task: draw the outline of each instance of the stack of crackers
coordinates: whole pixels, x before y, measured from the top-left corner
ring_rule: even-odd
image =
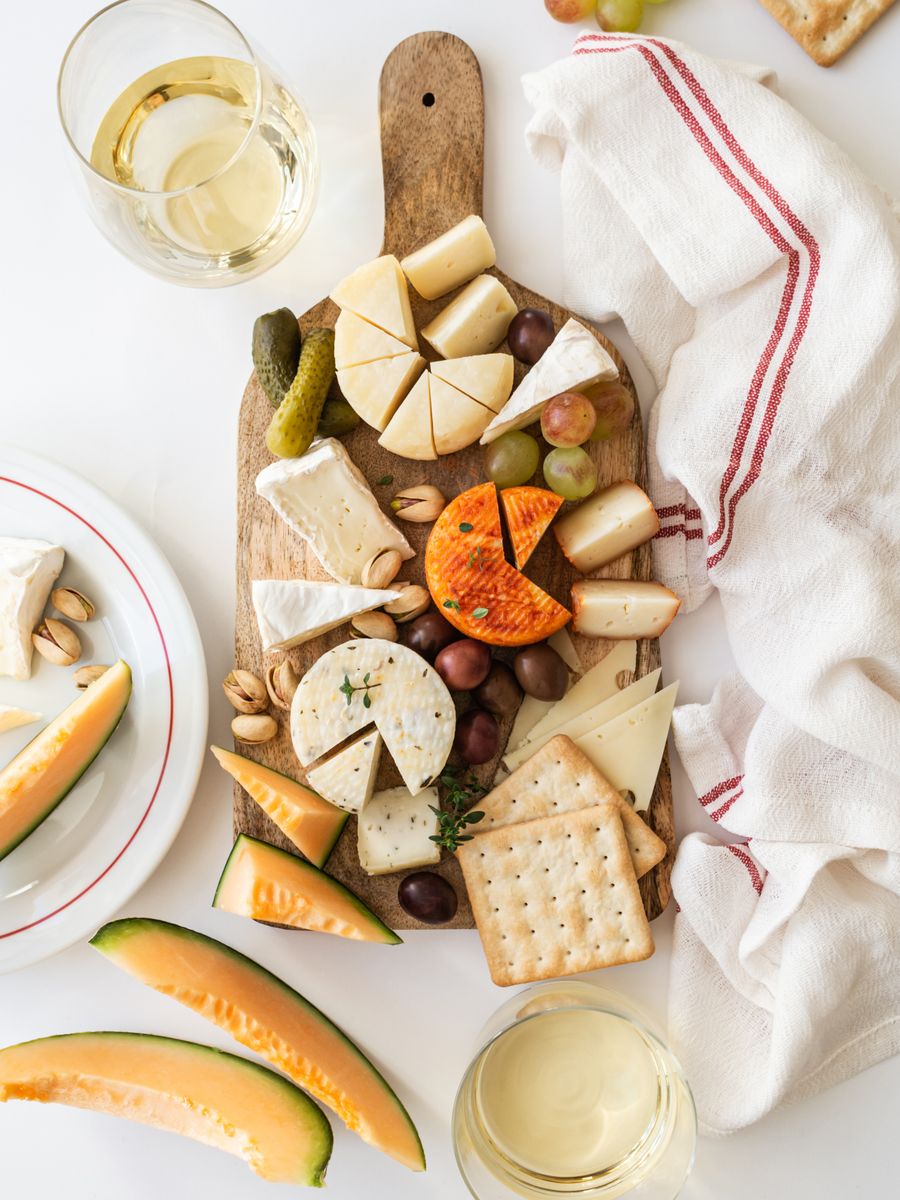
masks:
[[[655,948],[636,880],[664,858],[667,847],[567,736],[556,736],[478,804],[485,814],[472,840],[463,844],[457,852],[493,982],[504,987],[647,959]]]

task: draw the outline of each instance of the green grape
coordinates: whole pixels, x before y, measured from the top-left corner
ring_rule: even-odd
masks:
[[[512,431],[502,435],[487,447],[485,453],[485,466],[488,477],[501,488],[516,486],[526,483],[536,471],[540,460],[540,450],[537,442],[532,436],[520,431]]]
[[[552,450],[544,460],[543,469],[544,478],[549,488],[566,500],[576,500],[585,498],[594,491],[597,481],[596,467],[587,453],[581,447],[565,447]]]
[[[643,15],[643,0],[599,0],[596,12],[596,19],[601,29],[611,32],[634,32],[639,28]]]

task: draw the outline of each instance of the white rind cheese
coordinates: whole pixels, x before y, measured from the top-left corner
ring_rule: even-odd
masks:
[[[402,645],[378,639],[359,639],[339,645],[319,658],[300,682],[292,702],[291,731],[294,749],[302,765],[307,766],[368,725],[375,724],[408,790],[415,796],[431,783],[443,769],[452,748],[456,719],[452,697],[437,672],[420,656]]]
[[[358,614],[378,608],[400,596],[396,590],[376,589],[315,581],[297,580],[255,580],[252,584],[252,600],[264,651],[289,649],[342,624]]]
[[[421,461],[436,460],[437,454],[434,442],[429,387],[429,372],[424,372],[394,414],[378,441],[381,446],[398,456]]]
[[[26,725],[41,720],[41,714],[17,707],[0,704],[0,734]]]
[[[439,455],[451,454],[468,446],[478,439],[491,417],[490,410],[438,377],[433,375],[430,385],[432,422],[435,449]]]
[[[470,215],[438,238],[401,260],[401,267],[419,295],[428,300],[437,299],[496,263],[496,252],[488,231],[482,219],[476,215]]]
[[[307,770],[307,782],[322,797],[343,810],[352,814],[360,814],[372,795],[380,759],[382,741],[377,731],[370,731],[340,750],[330,758]]]
[[[337,379],[341,392],[363,421],[381,432],[385,429],[416,379],[420,376],[426,365],[425,359],[417,353],[409,352],[403,355],[382,359],[337,371]]]
[[[436,789],[429,788],[414,797],[404,788],[394,788],[374,794],[358,820],[358,852],[361,866],[370,875],[380,875],[415,867],[434,865],[440,862],[440,847],[430,839],[438,833],[438,816],[431,809],[441,807]]]
[[[616,790],[631,792],[634,797],[634,806],[637,811],[646,811],[650,803],[665,747],[678,687],[676,682],[645,701],[575,741],[576,746],[585,754]]]
[[[627,580],[585,580],[573,584],[571,594],[572,598],[573,626],[577,632],[587,637],[612,639],[627,638],[657,638],[669,625],[676,615],[681,602],[677,595],[658,583]]]
[[[475,279],[421,331],[421,335],[442,358],[451,359],[494,351],[506,335],[510,323],[518,308],[504,285],[492,276],[482,275]]]
[[[404,560],[413,557],[414,552],[400,531],[383,513],[363,477],[339,440],[328,438],[317,442],[303,457],[277,461],[261,472],[256,481],[256,492],[268,501],[283,520],[308,544],[325,570],[341,584],[360,584],[363,567],[376,554],[385,549],[396,549]]]
[[[0,537],[0,675],[22,680],[30,678],[33,647],[32,633],[40,622],[52,588],[63,567],[65,552],[62,547],[42,540],[13,537]]]
[[[350,311],[400,340],[414,350],[419,349],[409,299],[407,283],[399,262],[394,255],[384,255],[361,266],[339,283],[331,293],[331,298],[341,309]]]
[[[586,574],[613,561],[622,555],[650,540],[659,531],[660,523],[651,501],[644,491],[631,481],[622,481],[600,490],[553,524],[553,532],[564,555],[577,570]]]
[[[431,373],[491,410],[495,414],[500,411],[510,396],[514,379],[514,360],[510,354],[500,353],[491,353],[437,361],[431,364]]]
[[[338,316],[335,326],[335,367],[339,370],[386,358],[396,357],[410,352],[410,347],[398,339],[348,310],[343,310]]]
[[[481,440],[485,445],[508,431],[521,429],[538,419],[547,400],[565,391],[578,391],[598,382],[618,379],[618,371],[612,359],[593,334],[577,321],[571,318],[557,334],[552,343],[511,396],[508,402],[488,428]]]

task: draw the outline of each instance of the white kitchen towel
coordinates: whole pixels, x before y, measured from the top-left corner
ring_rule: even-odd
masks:
[[[771,90],[765,72],[712,61],[677,43],[649,36],[586,34],[571,57],[524,81],[535,111],[528,137],[537,159],[561,173],[568,306],[596,319],[619,314],[660,387],[649,430],[651,490],[663,524],[653,548],[656,576],[681,594],[688,612],[717,588],[739,674],[722,682],[710,704],[682,706],[675,714],[675,743],[698,797],[727,840],[691,834],[680,847],[672,881],[679,906],[670,988],[670,1029],[694,1088],[704,1129],[720,1133],[740,1128],[784,1101],[808,1095],[900,1049],[900,238],[892,206],[842,152]]]

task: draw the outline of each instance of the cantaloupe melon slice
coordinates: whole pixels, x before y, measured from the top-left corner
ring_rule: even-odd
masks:
[[[211,751],[222,766],[249,794],[278,827],[309,860],[320,868],[326,862],[349,816],[326,801],[301,783],[243,756],[213,745]]]
[[[325,1116],[299,1088],[267,1068],[219,1050],[185,1041],[137,1033],[91,1032],[48,1037],[0,1049],[0,1102],[16,1099],[53,1102],[100,1111],[181,1134],[242,1158],[260,1177],[271,1181],[321,1187],[332,1148],[333,1135]]]
[[[403,940],[385,925],[360,899],[335,879],[294,855],[246,835],[240,835],[236,841],[221,875],[213,901],[213,907],[255,919],[358,940],[399,945]]]
[[[4,858],[47,818],[75,785],[103,748],[119,723],[131,696],[132,680],[130,667],[122,659],[106,671],[39,733],[0,773],[0,861]]]
[[[91,941],[94,946],[141,981],[198,1012],[279,1069],[332,1110],[363,1139],[413,1170],[425,1170],[424,1152],[414,1124],[388,1083],[354,1043],[317,1008],[265,968],[212,938],[174,924],[148,918],[119,919],[103,927]]]

